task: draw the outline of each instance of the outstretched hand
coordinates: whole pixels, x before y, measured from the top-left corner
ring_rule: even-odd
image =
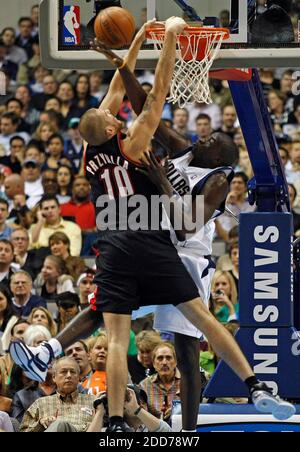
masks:
[[[102,54],[114,65],[117,67],[121,67],[125,61],[121,58],[114,52],[104,43],[98,39],[96,37],[94,40],[90,42],[90,49]]]
[[[169,162],[166,158],[163,164],[156,159],[153,152],[145,151],[142,156],[140,160],[142,168],[136,168],[137,171],[143,174],[149,178],[153,184],[157,186],[159,189],[166,188],[170,188],[171,185],[167,177],[169,166]],[[163,189],[163,194],[165,191]]]

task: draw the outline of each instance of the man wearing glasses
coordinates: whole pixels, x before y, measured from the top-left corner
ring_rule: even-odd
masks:
[[[26,318],[28,317],[33,309],[37,307],[42,307],[47,308],[47,305],[44,299],[31,293],[33,284],[31,276],[27,272],[23,271],[18,271],[12,276],[11,281],[10,287],[13,295],[13,303],[12,305],[14,313],[19,317]]]

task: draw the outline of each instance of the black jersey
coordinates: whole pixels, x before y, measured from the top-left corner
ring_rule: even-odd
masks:
[[[157,227],[157,223],[161,221],[161,205],[155,208],[157,204],[153,203],[151,208],[151,203],[154,197],[158,200],[159,194],[157,187],[144,175],[136,171],[137,165],[126,157],[122,149],[122,140],[125,136],[119,133],[110,140],[99,146],[92,146],[88,145],[85,157],[85,165],[86,175],[91,185],[92,191],[92,199],[96,207],[97,219],[97,226],[99,231],[116,230],[129,230],[128,221],[129,219],[136,224],[141,225],[135,230],[150,230]],[[136,211],[139,207],[141,215]]]

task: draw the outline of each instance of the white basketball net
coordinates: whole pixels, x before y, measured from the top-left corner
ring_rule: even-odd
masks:
[[[208,104],[212,103],[212,100],[209,85],[209,72],[220,50],[223,41],[227,33],[222,30],[218,31],[212,28],[210,31],[206,29],[200,31],[199,35],[187,35],[188,43],[186,51],[182,54],[182,46],[178,35],[177,44],[177,60],[172,80],[169,98],[167,100],[182,107],[195,102]],[[159,54],[162,50],[164,41],[164,33],[157,30],[156,32],[150,32],[151,38],[154,41],[155,47]],[[197,59],[199,46],[206,45],[204,58],[200,61]],[[187,55],[192,55],[192,59],[185,61]]]

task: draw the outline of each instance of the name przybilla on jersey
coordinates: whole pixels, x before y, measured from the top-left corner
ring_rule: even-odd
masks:
[[[122,168],[128,169],[129,165],[129,162],[125,161],[121,156],[114,156],[101,153],[96,155],[93,158],[88,161],[86,167],[86,171],[94,176],[98,173],[97,172],[108,165],[117,166],[124,167]]]

